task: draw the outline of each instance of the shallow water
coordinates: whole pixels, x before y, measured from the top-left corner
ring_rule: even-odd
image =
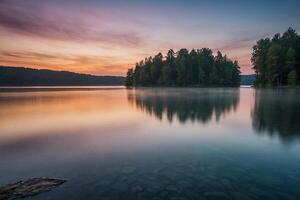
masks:
[[[58,178],[66,178],[68,182],[52,191],[28,199],[139,199],[170,199],[174,200],[197,199],[300,199],[300,91],[292,90],[255,90],[251,88],[229,89],[167,89],[152,88],[131,90],[120,87],[99,87],[49,88],[0,88],[0,185],[32,177],[46,176]]]

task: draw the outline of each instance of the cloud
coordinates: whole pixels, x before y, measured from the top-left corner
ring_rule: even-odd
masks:
[[[232,42],[228,42],[228,43],[221,46],[215,47],[217,48],[213,48],[214,51],[222,51],[220,52],[229,51],[233,51],[245,48],[251,48],[251,44],[246,43],[248,42],[243,42],[236,41]]]
[[[257,35],[250,35],[246,33],[235,33],[234,35],[235,37],[229,40],[222,45],[219,45],[215,48],[212,50],[228,51],[232,51],[246,48],[251,49],[253,45],[254,45],[256,41],[267,36],[269,34]]]
[[[103,18],[91,17],[85,13],[85,16],[77,10],[56,8],[52,6],[40,4],[35,5],[29,3],[27,4],[17,3],[9,1],[0,2],[0,26],[10,32],[27,36],[64,41],[81,42],[86,42],[99,43],[119,46],[134,47],[141,46],[143,43],[143,39],[136,32],[128,30],[118,30],[112,28],[108,29],[110,22],[102,16],[98,16]]]
[[[124,75],[129,67],[133,65],[134,62],[126,61],[120,62],[118,58],[114,57],[106,56],[98,56],[78,55],[50,54],[46,53],[28,52],[18,52],[16,51],[12,52],[4,51],[0,51],[0,65],[14,66],[31,67],[42,69],[62,70],[71,71],[82,73],[94,74],[99,75]]]

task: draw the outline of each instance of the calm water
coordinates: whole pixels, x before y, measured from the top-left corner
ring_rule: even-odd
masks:
[[[47,176],[68,179],[67,183],[49,192],[28,199],[35,200],[56,199],[131,199],[149,199],[153,200],[164,199],[178,200],[191,199],[244,199],[274,199],[287,200],[300,199],[300,91],[290,90],[264,90],[256,91],[250,88],[232,89],[147,89],[127,90],[121,87],[109,88],[94,87],[72,88],[0,88],[0,185],[32,177]]]

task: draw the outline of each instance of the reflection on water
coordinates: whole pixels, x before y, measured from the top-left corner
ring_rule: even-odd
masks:
[[[67,183],[52,191],[28,199],[36,200],[53,199],[57,200],[108,199],[112,200],[127,199],[170,199],[174,200],[195,199],[220,199],[287,200],[300,199],[300,143],[297,139],[300,131],[299,123],[299,91],[280,91],[264,90],[256,91],[250,88],[232,89],[210,89],[198,88],[190,89],[182,88],[174,89],[161,88],[128,90],[124,88],[53,88],[10,88],[0,89],[0,185],[33,177],[47,176],[68,179]],[[281,141],[292,141],[287,149]],[[274,135],[279,137],[268,137]]]
[[[175,115],[182,124],[189,120],[193,122],[196,121],[204,123],[208,123],[212,118],[214,114],[216,121],[219,121],[221,117],[232,111],[235,111],[239,102],[239,89],[202,89],[200,90],[183,88],[185,89],[139,89],[128,93],[128,101],[139,109],[146,112],[148,114],[153,115],[159,119],[162,119],[165,115],[170,123]]]
[[[275,91],[269,90],[261,90],[255,92],[255,103],[254,108],[252,112],[253,126],[256,132],[260,134],[264,134],[265,133],[271,136],[277,136],[284,142],[292,142],[296,139],[300,139],[300,91],[290,90],[279,90]]]

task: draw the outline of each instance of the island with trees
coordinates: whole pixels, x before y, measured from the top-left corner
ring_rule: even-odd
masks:
[[[271,38],[260,39],[253,48],[252,58],[253,68],[255,70],[256,76],[255,86],[260,87],[277,87],[289,85],[290,86],[295,86],[300,84],[300,35],[296,33],[294,29],[290,28],[281,35],[278,33]]]
[[[188,51],[187,49],[181,49],[175,53],[172,49],[168,51],[167,55],[164,57],[161,52],[153,57],[148,57],[136,64],[135,68],[128,69],[126,80],[125,82],[126,86],[165,86],[170,87],[174,86],[185,87],[191,86],[200,87],[238,87],[240,84],[240,68],[237,61],[232,61],[225,55],[223,56],[219,51],[215,57],[212,50],[207,48]]]

